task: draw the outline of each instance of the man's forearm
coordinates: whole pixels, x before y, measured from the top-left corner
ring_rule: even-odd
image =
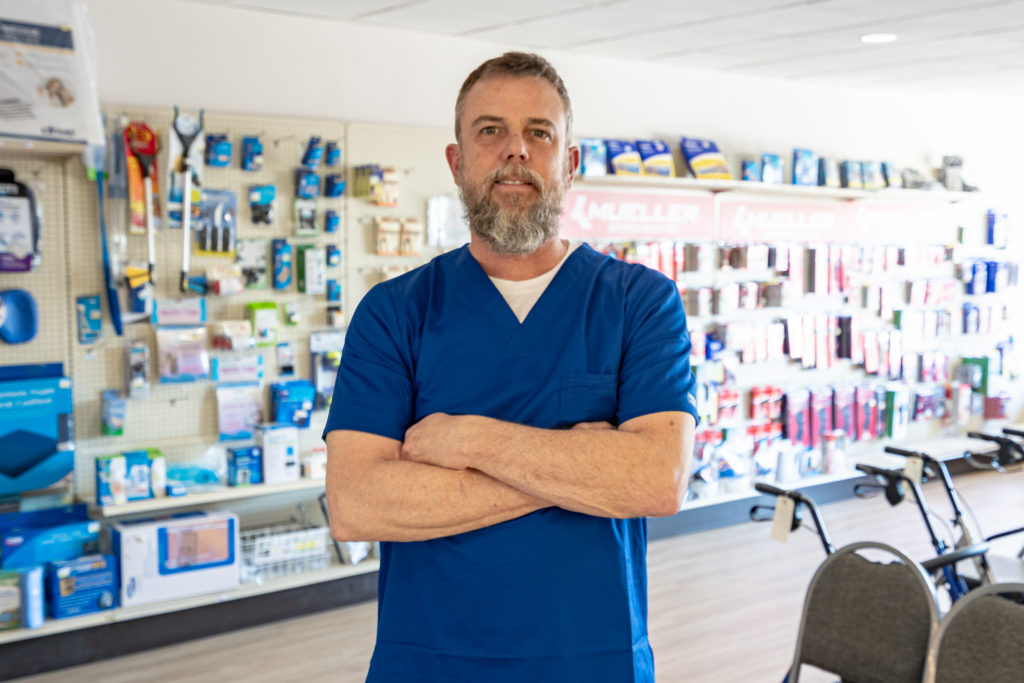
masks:
[[[394,441],[393,456],[380,459],[354,456],[363,440],[381,438],[358,433],[332,432],[327,438],[329,452],[327,488],[332,534],[339,540],[405,541],[426,540],[478,529],[519,517],[552,504],[496,480],[482,472],[471,470],[458,471],[398,459],[400,444]]]
[[[474,416],[429,416],[407,433],[402,457],[458,469],[465,467],[476,469],[525,493],[569,510],[610,517],[665,516],[677,512],[685,493],[690,455],[692,451],[693,417],[681,412],[665,412],[645,416],[629,421],[616,430],[545,430]]]

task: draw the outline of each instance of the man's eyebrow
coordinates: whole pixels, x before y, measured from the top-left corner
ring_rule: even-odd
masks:
[[[481,115],[474,120],[471,125],[475,127],[483,123],[504,123],[505,119],[501,117],[492,115]]]
[[[551,120],[543,118],[529,118],[527,121],[528,124],[533,125],[537,125],[546,126],[551,128],[555,128],[555,124]]]

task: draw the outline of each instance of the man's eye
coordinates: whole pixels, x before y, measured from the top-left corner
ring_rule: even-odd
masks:
[[[536,129],[533,131],[533,135],[541,139],[548,140],[551,136],[548,131],[541,129]]]
[[[498,128],[495,126],[487,126],[481,129],[481,134],[486,135],[493,135],[498,132]]]

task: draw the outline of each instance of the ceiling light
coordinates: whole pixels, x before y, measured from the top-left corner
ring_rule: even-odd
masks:
[[[879,44],[893,42],[899,37],[893,33],[885,33],[879,32],[877,33],[870,33],[861,35],[860,38],[861,42],[868,44]]]

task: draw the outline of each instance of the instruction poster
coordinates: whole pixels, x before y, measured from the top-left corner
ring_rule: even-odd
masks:
[[[94,74],[86,50],[84,17],[63,3],[41,2],[37,7],[24,2],[20,8],[22,16],[36,10],[39,22],[27,16],[12,19],[5,3],[0,3],[0,135],[30,140],[82,143],[103,139],[96,96]]]

